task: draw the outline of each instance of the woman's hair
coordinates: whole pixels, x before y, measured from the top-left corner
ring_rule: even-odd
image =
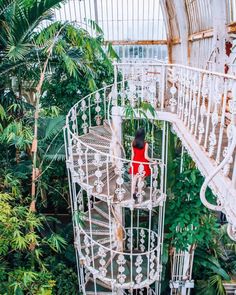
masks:
[[[133,147],[140,149],[144,148],[145,143],[144,138],[145,140],[145,132],[144,128],[139,128],[141,129],[138,129],[135,135],[135,138],[133,142]]]

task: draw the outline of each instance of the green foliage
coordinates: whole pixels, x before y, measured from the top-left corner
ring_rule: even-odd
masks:
[[[155,118],[156,112],[154,107],[149,103],[144,101],[145,102],[140,102],[138,106],[137,107],[133,107],[131,104],[127,103],[125,107],[125,117],[132,121],[135,119],[139,118],[143,118],[149,120],[150,115],[154,118]]]
[[[197,281],[196,287],[198,294],[211,294],[224,295],[225,291],[223,286],[223,282],[229,282],[235,278],[236,272],[235,264],[236,258],[235,244],[229,238],[226,231],[226,226],[222,226],[220,230],[212,238],[212,242],[209,248],[204,244],[197,247],[195,251],[195,257],[193,269],[194,276]]]
[[[175,159],[174,163],[171,167],[171,171],[175,176],[169,184],[169,189],[166,214],[166,233],[165,237],[169,244],[170,248],[175,247],[181,250],[187,249],[188,245],[193,245],[196,247],[194,255],[193,273],[193,277],[196,283],[196,294],[224,295],[225,291],[223,285],[223,281],[230,281],[235,274],[235,266],[232,262],[236,259],[235,252],[231,247],[232,243],[227,244],[229,241],[226,232],[219,224],[215,214],[204,207],[201,202],[199,196],[201,186],[203,182],[203,178],[190,157],[184,154],[183,165],[183,172],[180,174],[180,158]],[[214,202],[215,198],[209,189],[207,192],[207,198]],[[178,151],[177,144],[177,140],[174,145],[174,149],[168,150],[172,153]]]
[[[0,205],[1,209],[0,214],[0,271],[1,275],[0,278],[0,294],[25,294],[25,292],[31,292],[28,294],[52,294],[53,287],[56,283],[52,280],[53,276],[52,273],[48,272],[44,260],[44,250],[52,249],[54,253],[63,251],[67,245],[67,241],[58,234],[53,233],[42,236],[41,232],[45,225],[46,221],[45,217],[42,215],[37,215],[29,210],[27,205],[22,204],[16,206],[17,202],[16,198],[8,194],[4,194],[0,193]]]
[[[74,103],[93,90],[103,87],[105,83],[110,84],[113,80],[113,69],[111,60],[118,57],[110,43],[104,46],[103,33],[97,24],[93,22],[88,23],[95,32],[96,37],[92,37],[88,32],[79,26],[69,23],[53,22],[51,16],[54,8],[58,7],[62,1],[52,0],[41,0],[37,1],[29,0],[0,0],[0,46],[1,50],[0,65],[0,205],[0,294],[32,294],[36,295],[65,294],[78,294],[78,289],[72,227],[70,212],[69,192],[65,159],[63,134],[62,130],[65,123],[65,115]],[[35,88],[38,84],[41,70],[51,50],[42,90],[38,131],[38,143],[37,166],[39,170],[40,176],[37,180],[37,200],[36,205],[38,213],[34,213],[29,210],[29,201],[32,167],[32,159],[31,148],[33,136],[33,128],[35,104]],[[61,212],[66,217],[60,221],[54,217],[45,217],[44,213],[51,216],[56,216]],[[46,20],[48,21],[46,27],[41,24]]]
[[[192,165],[191,159],[185,158],[184,169],[182,173],[176,174],[176,182],[172,189],[172,191],[169,195],[166,223],[168,226],[168,233],[166,237],[171,239],[172,245],[181,250],[187,249],[188,245],[192,245],[194,244],[198,245],[204,243],[206,245],[211,245],[212,238],[217,232],[219,227],[216,222],[217,222],[216,217],[202,205],[199,195],[201,186],[203,182],[203,179],[200,173],[195,167],[191,167]],[[208,197],[214,198],[210,191],[208,191]],[[179,169],[178,165],[175,169]]]
[[[7,286],[8,293],[2,293],[12,295],[10,294],[24,295],[26,291],[28,293],[26,294],[48,295],[52,295],[53,293],[53,288],[55,284],[55,282],[52,278],[51,274],[44,272],[38,272],[28,271],[23,268],[20,268],[12,272],[10,276],[9,275],[8,288]]]
[[[18,121],[11,121],[13,122],[9,123],[0,136],[0,141],[1,143],[5,143],[10,145],[14,145],[17,149],[18,148],[22,150],[25,150],[30,147],[31,143],[32,143],[33,135],[32,128],[29,126],[25,125],[24,126],[22,121],[16,122]]]
[[[46,244],[50,246],[54,251],[61,251],[63,247],[65,247],[66,243],[64,239],[58,235],[53,233],[49,237],[41,238],[39,234],[40,230],[43,228],[43,224],[46,220],[44,216],[35,214],[29,210],[26,206],[22,205],[14,206],[15,200],[12,195],[6,194],[0,194],[0,204],[1,208],[0,217],[1,224],[0,225],[0,231],[1,235],[0,244],[0,255],[6,255],[10,252],[19,250],[22,251],[27,251],[32,244],[39,245]],[[31,231],[33,227],[35,230]]]
[[[20,0],[12,1],[8,1],[7,10],[5,0],[1,0],[0,7],[6,7],[1,10],[0,18],[0,22],[5,24],[1,26],[0,33],[1,37],[0,41],[2,54],[1,56],[2,62],[9,60],[15,62],[19,60],[23,60],[31,54],[32,49],[34,46],[34,40],[32,37],[35,33],[35,29],[39,26],[42,21],[49,19],[52,15],[52,8],[56,8],[61,1],[57,0],[31,1]]]
[[[54,257],[50,257],[52,258],[47,259],[47,263],[51,265],[51,270],[56,278],[54,290],[55,294],[60,295],[77,295],[78,293],[78,288],[77,283],[76,283],[78,279],[76,274],[73,268],[69,267],[64,263],[61,260],[60,262]]]

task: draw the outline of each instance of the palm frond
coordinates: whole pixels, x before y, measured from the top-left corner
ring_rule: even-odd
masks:
[[[88,19],[87,22],[91,27],[97,34],[103,35],[103,32],[101,28],[96,22],[97,21],[91,20],[93,19]]]
[[[209,284],[210,288],[211,286],[216,288],[216,294],[219,295],[224,295],[226,294],[225,291],[223,284],[222,277],[219,275],[214,275],[209,278]]]
[[[10,8],[15,1],[13,0],[0,0],[0,18],[1,20],[2,16],[6,11],[6,10]]]
[[[59,117],[54,117],[52,118],[48,117],[44,118],[40,118],[39,123],[39,130],[38,132],[40,140],[39,140],[42,144],[42,142],[46,142],[47,140],[51,140],[53,137],[54,136],[58,134],[58,132],[62,131],[62,129],[65,123],[65,117],[63,116],[57,116]]]
[[[7,47],[6,46],[5,50],[9,59],[14,61],[18,60],[22,60],[27,53],[34,47],[33,37],[36,33],[37,28],[43,21],[51,19],[52,15],[52,8],[59,7],[62,1],[58,0],[52,0],[30,1],[29,5],[27,5],[25,0],[17,0],[14,4],[14,9],[12,15],[11,20],[8,21],[8,29],[5,30]]]
[[[45,161],[60,162],[64,161],[66,157],[65,152],[65,144],[60,141],[61,142],[54,143],[48,150],[46,154],[44,154],[44,157]]]

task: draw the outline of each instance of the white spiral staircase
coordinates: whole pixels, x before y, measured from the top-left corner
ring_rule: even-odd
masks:
[[[166,188],[168,133],[168,122],[177,134],[202,173],[207,179],[200,195],[205,205],[211,209],[224,211],[228,220],[230,236],[236,240],[236,166],[235,155],[236,95],[232,95],[232,89],[235,89],[235,78],[225,75],[177,65],[128,63],[115,65],[115,83],[87,96],[77,103],[68,113],[65,129],[66,152],[75,238],[75,243],[81,292],[87,294],[160,294],[160,283],[162,267],[162,255]],[[122,125],[128,105],[133,108],[137,118],[145,116],[150,120],[162,120],[162,159],[156,159],[156,163],[150,165],[151,171],[150,182],[148,186],[141,180],[138,187],[137,199],[133,199],[132,181],[127,172],[131,163],[125,156],[122,144]],[[216,204],[212,205],[205,198],[205,188],[208,184],[216,196]],[[144,101],[148,103],[154,108],[154,113],[149,111],[144,114],[138,110]],[[117,82],[117,71],[122,72],[123,81]],[[140,178],[143,172],[143,166],[140,162]],[[155,220],[158,220],[158,228],[154,228]],[[78,118],[82,119],[82,124],[78,126]],[[223,161],[223,165],[217,166]],[[191,281],[191,275],[187,278]]]

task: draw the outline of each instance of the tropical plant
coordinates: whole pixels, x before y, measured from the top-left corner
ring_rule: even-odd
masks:
[[[49,292],[52,288],[54,284],[52,281],[52,275],[48,272],[47,267],[44,262],[44,251],[51,249],[51,251],[60,252],[66,245],[66,241],[58,235],[52,232],[42,234],[42,230],[45,224],[46,220],[43,215],[36,215],[30,211],[28,209],[24,202],[16,206],[17,201],[16,197],[6,193],[0,193],[0,205],[1,209],[0,216],[0,267],[2,275],[0,277],[0,294],[24,294],[24,291],[29,291],[33,294],[45,294],[41,292],[46,290]],[[19,200],[21,196],[17,196]],[[33,227],[35,231],[31,231]]]
[[[93,22],[88,22],[95,31],[94,38],[78,24],[54,22],[52,18],[52,8],[58,7],[61,1],[49,0],[0,0],[0,165],[0,189],[3,207],[7,209],[1,212],[0,218],[8,220],[0,228],[1,253],[0,266],[0,294],[78,294],[77,278],[75,271],[75,257],[73,245],[73,234],[70,213],[69,191],[64,158],[64,145],[62,129],[65,121],[65,115],[69,108],[79,99],[92,90],[102,87],[104,83],[111,83],[113,74],[111,59],[116,55],[111,45],[104,46],[102,33],[99,27]],[[32,161],[36,172],[35,184],[37,185],[33,199],[38,202],[29,208],[31,190],[30,189]],[[37,140],[37,153],[32,154],[31,148],[33,137]],[[54,217],[62,214],[61,222]],[[33,212],[37,205],[37,211],[48,215]]]
[[[210,245],[213,236],[217,233],[219,226],[216,217],[208,209],[203,206],[199,197],[200,189],[203,182],[203,178],[198,170],[189,156],[185,155],[183,167],[183,171],[176,174],[176,181],[169,193],[169,197],[167,205],[167,214],[166,223],[168,226],[168,233],[166,237],[171,239],[172,245],[178,249],[182,250],[186,250],[189,245],[197,245],[203,243],[206,245]],[[208,197],[214,200],[214,197],[210,191],[208,191]],[[179,164],[179,160],[176,161],[176,170],[180,169]],[[178,215],[174,213],[178,211]]]

